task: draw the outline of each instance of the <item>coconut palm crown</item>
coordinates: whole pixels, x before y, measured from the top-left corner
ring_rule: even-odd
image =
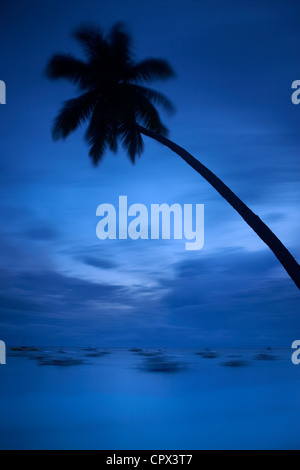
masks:
[[[122,23],[117,23],[111,29],[106,37],[100,29],[92,25],[80,27],[74,31],[73,36],[83,47],[86,58],[85,62],[69,54],[60,53],[53,55],[49,61],[46,70],[46,75],[52,79],[64,78],[77,85],[81,93],[78,97],[65,101],[54,122],[52,133],[55,140],[66,137],[83,123],[89,121],[85,137],[89,146],[89,154],[95,165],[99,162],[108,148],[115,153],[118,147],[118,141],[122,143],[130,159],[134,163],[136,157],[141,155],[143,148],[143,141],[138,124],[161,135],[167,135],[167,129],[161,121],[159,114],[155,107],[156,103],[169,112],[174,112],[174,105],[162,94],[143,85],[156,79],[164,80],[175,76],[172,68],[165,60],[150,58],[139,62],[135,61],[130,38]]]

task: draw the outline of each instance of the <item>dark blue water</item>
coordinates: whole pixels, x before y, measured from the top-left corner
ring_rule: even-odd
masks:
[[[80,349],[65,349],[61,351],[45,348],[37,352],[19,351],[7,356],[7,365],[0,365],[0,449],[219,449],[300,449],[299,425],[300,419],[300,367],[291,363],[291,351],[273,351],[257,356],[260,351],[248,350],[219,350],[216,354],[196,355],[194,350],[142,351],[110,350],[100,356],[98,351],[84,351]]]

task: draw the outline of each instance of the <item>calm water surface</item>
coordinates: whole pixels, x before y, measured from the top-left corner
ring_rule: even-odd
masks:
[[[254,350],[230,350],[206,351],[204,355],[196,354],[199,350],[130,351],[126,350],[96,350],[42,348],[38,351],[8,351],[7,364],[0,366],[0,449],[227,449],[300,449],[299,427],[300,417],[300,367],[291,363],[291,350],[260,351]]]

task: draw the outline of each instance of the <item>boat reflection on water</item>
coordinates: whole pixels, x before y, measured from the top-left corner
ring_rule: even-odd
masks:
[[[38,364],[42,366],[48,365],[59,366],[81,365],[85,363],[84,360],[77,358],[66,357],[62,358],[57,358],[53,357],[55,358],[45,358],[38,360]]]
[[[222,362],[221,365],[228,367],[242,367],[247,365],[248,364],[247,361],[246,361],[242,359],[230,359],[230,360]]]
[[[208,348],[204,348],[203,350],[195,353],[197,355],[199,355],[203,357],[204,358],[209,359],[213,359],[218,357],[218,353],[215,351]]]
[[[140,368],[143,370],[151,372],[176,372],[180,371],[184,369],[186,365],[175,356],[167,355],[159,351],[151,354],[145,354],[145,358]]]
[[[34,360],[41,366],[47,365],[58,366],[68,366],[88,364],[89,363],[85,358],[99,357],[106,356],[110,352],[106,350],[98,348],[73,348],[37,348],[20,346],[22,347],[11,347],[11,356],[26,357],[27,359]]]
[[[100,357],[105,356],[111,353],[108,352],[110,351],[102,350],[97,350],[97,349],[91,352],[86,353],[85,356],[88,357]]]
[[[269,361],[276,360],[277,358],[276,356],[268,352],[260,352],[262,353],[257,353],[254,357],[255,360],[264,361]]]
[[[143,352],[143,349],[138,347],[133,347],[128,349],[129,352],[138,353]]]

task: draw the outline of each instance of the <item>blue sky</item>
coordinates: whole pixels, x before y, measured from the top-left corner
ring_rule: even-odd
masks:
[[[175,104],[178,110],[173,117],[161,114],[170,131],[170,138],[189,151],[228,184],[270,227],[299,261],[299,132],[300,108],[291,103],[291,83],[300,77],[300,6],[294,1],[155,1],[147,2],[113,0],[109,1],[10,1],[2,0],[0,8],[1,79],[7,86],[7,105],[0,105],[0,260],[0,337],[8,343],[63,344],[70,345],[93,344],[117,347],[140,346],[289,346],[299,335],[299,292],[274,256],[235,212],[204,180],[169,150],[145,137],[145,152],[133,167],[121,149],[117,155],[107,154],[97,170],[91,165],[81,129],[65,141],[54,143],[51,138],[51,124],[63,100],[76,96],[78,90],[68,83],[48,81],[44,74],[47,61],[54,52],[63,51],[82,56],[80,48],[70,37],[70,32],[80,23],[93,21],[107,30],[116,21],[125,21],[134,39],[137,60],[150,56],[166,58],[176,71],[176,78],[166,83],[155,82],[152,87],[163,91]],[[205,244],[201,251],[186,252],[183,241],[149,240],[99,240],[96,236],[96,207],[105,202],[117,205],[119,195],[128,195],[128,203],[201,203],[205,205]]]

